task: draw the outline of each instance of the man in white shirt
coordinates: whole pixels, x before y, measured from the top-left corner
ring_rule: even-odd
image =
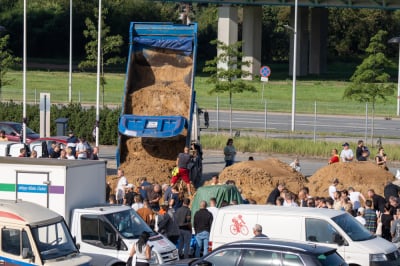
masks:
[[[349,144],[347,142],[342,145],[343,146],[343,150],[341,152],[340,157],[342,162],[349,162],[353,161],[354,156],[353,151],[349,148]]]
[[[125,190],[128,184],[126,177],[124,176],[124,172],[122,169],[118,169],[118,176],[119,178],[116,189],[116,199],[118,204],[122,204],[123,202],[124,197],[125,193]]]
[[[334,178],[332,182],[332,186],[331,184],[328,189],[329,195],[333,200],[335,200],[335,196],[334,195],[337,189],[336,190],[336,186],[339,184],[339,180],[336,178]]]
[[[365,198],[361,192],[355,191],[356,190],[352,187],[350,187],[348,188],[349,196],[350,200],[353,205],[353,210],[357,211],[359,207],[360,208],[361,207],[360,198],[365,202],[366,199]]]

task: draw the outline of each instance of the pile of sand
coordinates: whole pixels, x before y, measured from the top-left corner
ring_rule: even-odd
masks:
[[[222,183],[228,180],[234,180],[237,186],[241,188],[245,198],[256,200],[258,204],[264,204],[268,196],[278,183],[284,183],[289,190],[297,195],[299,190],[306,185],[310,190],[310,195],[328,197],[328,188],[334,178],[338,178],[340,183],[337,187],[338,190],[347,189],[351,186],[365,195],[368,189],[373,188],[376,193],[383,195],[383,189],[387,182],[394,180],[394,176],[389,172],[383,169],[372,162],[364,162],[338,163],[326,166],[320,169],[313,175],[307,179],[301,174],[292,170],[289,165],[277,159],[272,158],[264,160],[240,162],[224,169],[219,176]]]

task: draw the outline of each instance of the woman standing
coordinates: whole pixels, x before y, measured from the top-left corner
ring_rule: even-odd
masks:
[[[225,167],[227,167],[233,164],[235,159],[236,151],[235,147],[233,145],[233,139],[231,138],[229,138],[226,145],[224,149],[224,155],[225,155],[224,159],[226,163]]]
[[[130,253],[129,257],[132,258],[136,253],[136,260],[135,258],[136,266],[149,266],[149,261],[151,257],[151,252],[152,246],[149,246],[148,241],[148,240],[150,236],[149,232],[143,231],[137,242],[133,244]]]
[[[375,160],[378,166],[379,166],[383,168],[386,170],[388,170],[388,168],[386,164],[387,158],[387,156],[384,151],[383,147],[380,147],[378,151],[378,153],[375,158]]]

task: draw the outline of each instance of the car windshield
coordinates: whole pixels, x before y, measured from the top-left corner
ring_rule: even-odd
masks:
[[[375,238],[375,236],[373,235],[353,217],[348,214],[349,213],[345,213],[343,214],[332,218],[332,220],[344,231],[345,231],[348,236],[354,241],[362,241],[369,240]]]
[[[64,221],[61,221],[56,223],[32,228],[32,233],[37,244],[41,258],[44,260],[54,259],[69,255],[73,253],[77,253],[78,251]]]
[[[113,213],[105,215],[106,219],[116,228],[123,237],[130,239],[136,239],[141,235],[144,230],[150,233],[150,235],[156,235],[153,231],[139,215],[132,209],[124,211]]]
[[[22,124],[15,124],[11,127],[15,128],[13,129],[19,133],[22,132]],[[33,134],[37,134],[37,133],[33,131],[33,130],[28,127],[26,127],[26,134],[30,135]]]
[[[338,253],[337,255],[337,252],[333,250],[333,251],[323,254],[318,255],[317,259],[321,264],[323,266],[346,266],[348,265]]]

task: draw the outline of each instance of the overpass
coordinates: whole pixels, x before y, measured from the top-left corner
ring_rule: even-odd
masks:
[[[310,74],[317,74],[325,73],[327,69],[328,9],[329,7],[340,8],[366,8],[371,9],[394,10],[400,9],[400,0],[297,0],[298,7],[297,34],[296,72],[298,76],[304,76]],[[250,66],[245,69],[254,75],[259,73],[261,63],[262,5],[277,6],[291,6],[290,25],[294,25],[294,20],[295,0],[185,0],[184,3],[209,3],[218,5],[218,39],[227,44],[231,44],[238,41],[238,9],[243,7],[243,16],[242,33],[244,60],[251,62]],[[291,34],[289,64],[289,75],[293,70],[294,34]],[[174,0],[162,0],[162,1],[183,3],[182,1]]]

